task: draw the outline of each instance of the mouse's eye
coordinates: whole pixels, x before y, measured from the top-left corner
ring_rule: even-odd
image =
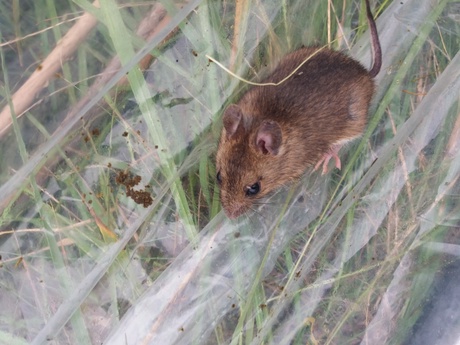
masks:
[[[219,185],[221,185],[222,181],[221,175],[220,171],[219,171],[216,176],[216,179]]]
[[[247,196],[253,196],[259,193],[260,189],[260,182],[258,182],[250,186],[246,186],[245,188],[245,192]]]

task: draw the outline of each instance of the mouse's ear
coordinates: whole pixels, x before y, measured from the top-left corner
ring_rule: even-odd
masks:
[[[232,138],[230,137],[234,136],[238,129],[238,127],[242,125],[242,118],[243,116],[242,111],[240,107],[234,104],[230,104],[226,109],[223,116],[223,122],[224,128],[226,132],[227,138]]]
[[[282,141],[282,132],[280,127],[278,123],[274,121],[264,121],[259,128],[257,134],[256,141],[256,145],[258,149],[261,153],[266,154],[277,155]]]

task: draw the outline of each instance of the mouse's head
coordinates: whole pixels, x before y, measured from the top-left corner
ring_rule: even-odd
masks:
[[[220,187],[220,196],[222,205],[229,218],[235,218],[250,209],[255,203],[273,190],[286,182],[283,178],[277,179],[277,171],[279,171],[283,153],[283,137],[281,128],[277,122],[269,120],[260,120],[256,117],[245,115],[240,106],[232,104],[226,109],[223,116],[223,126],[216,158],[216,168],[217,173],[216,180]]]

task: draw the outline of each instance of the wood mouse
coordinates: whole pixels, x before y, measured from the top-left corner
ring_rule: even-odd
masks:
[[[237,103],[228,106],[223,115],[223,126],[216,156],[217,183],[220,187],[220,199],[225,212],[229,218],[236,218],[248,210],[262,198],[276,189],[300,178],[307,168],[315,164],[315,170],[323,164],[323,173],[327,172],[327,164],[332,157],[336,160],[335,166],[340,169],[341,163],[338,154],[339,149],[346,143],[360,136],[366,126],[369,105],[375,89],[373,78],[378,74],[381,66],[382,54],[376,26],[370,9],[369,0],[365,0],[373,53],[373,64],[370,72],[357,61],[343,53],[324,48],[314,47],[301,48],[285,56],[271,74],[260,83],[278,83],[290,75],[284,82],[276,86],[255,86],[248,90]]]

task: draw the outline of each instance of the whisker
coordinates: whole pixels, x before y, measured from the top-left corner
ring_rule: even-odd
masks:
[[[259,210],[259,209],[253,206],[251,206],[250,209],[251,211],[259,216],[263,215],[262,214]]]
[[[255,205],[259,206],[264,205],[272,205],[276,203],[268,201],[262,202],[263,201],[258,202],[260,201],[256,201],[252,204]]]

